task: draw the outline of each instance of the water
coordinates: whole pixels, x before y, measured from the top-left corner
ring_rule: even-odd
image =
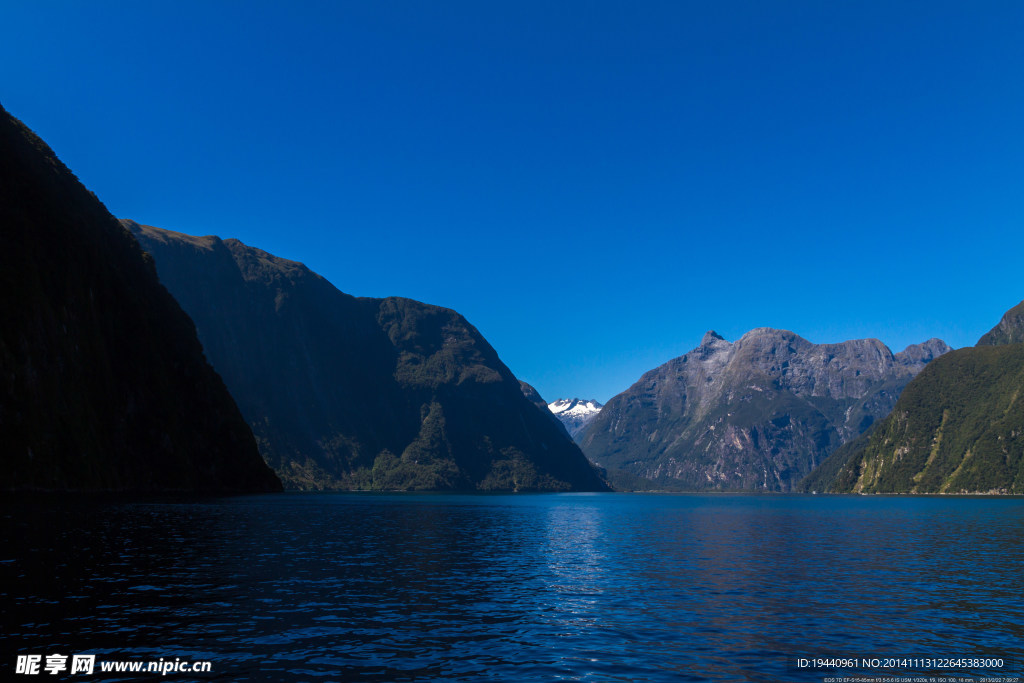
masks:
[[[566,680],[621,681],[822,681],[824,673],[795,669],[796,656],[999,656],[1019,674],[1024,648],[1024,500],[1017,498],[954,498],[601,494],[479,495],[286,494],[179,502],[87,502],[5,504],[2,511],[0,667],[10,674],[17,654],[96,653],[98,660],[211,659],[214,673],[198,678],[239,681]],[[69,680],[143,680],[139,675],[97,674],[94,679],[68,675]],[[168,674],[166,681],[195,680],[191,675]]]

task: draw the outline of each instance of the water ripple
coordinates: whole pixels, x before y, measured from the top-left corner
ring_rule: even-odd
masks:
[[[677,495],[547,495],[495,496],[290,494],[183,502],[25,504],[3,508],[0,599],[6,624],[1,637],[6,653],[93,652],[110,659],[177,657],[213,660],[215,678],[240,681],[407,680],[765,681],[822,679],[790,668],[792,657],[833,653],[854,656],[987,654],[1024,660],[1024,578],[1024,501],[1017,499]]]

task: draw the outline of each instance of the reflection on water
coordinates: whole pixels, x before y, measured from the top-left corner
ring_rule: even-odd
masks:
[[[97,653],[97,659],[212,659],[215,679],[247,681],[480,679],[515,680],[821,680],[822,674],[792,670],[791,658],[808,655],[885,656],[958,656],[983,654],[1024,659],[1024,499],[582,494],[503,496],[290,494],[183,502],[9,504],[1,508],[0,595],[4,668],[20,653]]]

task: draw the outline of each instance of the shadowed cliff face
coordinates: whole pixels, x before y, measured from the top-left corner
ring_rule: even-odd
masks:
[[[563,433],[571,439],[572,437],[564,423],[555,416],[550,410],[547,403],[535,388],[524,381],[519,380],[522,393],[531,403],[537,407],[540,412],[554,424],[558,427],[559,432]]]
[[[262,454],[291,488],[490,490],[603,490],[595,471],[557,423],[524,396],[519,383],[476,329],[454,311],[401,298],[359,299],[346,295],[301,264],[281,259],[232,239],[192,236],[125,222],[155,259],[160,278],[194,319],[208,357],[224,378],[257,437]]]
[[[823,491],[879,493],[1024,493],[1024,348],[1024,303],[1010,310],[993,330],[984,335],[975,348],[958,349],[931,364],[907,386],[892,412],[858,448],[848,453],[836,453],[836,462],[830,462],[826,472],[835,473],[808,483]]]
[[[584,430],[579,442],[589,457],[612,472],[623,471],[629,475],[646,478],[658,486],[696,490],[706,489],[787,491],[841,444],[855,437],[891,410],[902,387],[931,359],[949,350],[944,343],[936,339],[895,354],[876,339],[817,345],[787,331],[759,327],[732,344],[710,331],[695,350],[647,373],[627,391],[613,398]]]
[[[251,433],[219,377],[204,359],[192,322],[158,281],[152,265],[135,241],[36,135],[0,108],[0,428],[5,490],[241,492],[281,489],[279,481],[260,458]]]

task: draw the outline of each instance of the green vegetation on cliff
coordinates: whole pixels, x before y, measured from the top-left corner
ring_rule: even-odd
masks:
[[[282,259],[232,239],[195,237],[125,221],[154,259],[161,279],[195,321],[206,355],[223,377],[257,437],[261,452],[289,488],[305,489],[442,490],[603,490],[607,487],[546,406],[531,399],[483,336],[456,311],[401,298],[356,298],[342,292],[302,264]]]
[[[860,453],[868,443],[874,431],[882,422],[876,422],[872,427],[855,439],[844,444],[823,461],[793,488],[798,492],[809,493],[830,492],[840,472],[847,468],[853,458],[858,458]]]
[[[839,470],[830,490],[840,492],[893,493],[1024,493],[1024,374],[1024,343],[1004,346],[979,347],[957,350],[935,361],[907,386],[893,412],[878,428],[862,451]]]
[[[870,438],[841,462],[805,480],[804,487],[840,492],[893,493],[1024,493],[1024,345],[1024,302],[1009,311],[995,328],[981,338],[978,346],[954,351],[931,363],[905,389],[891,414],[873,431]]]
[[[998,324],[978,341],[978,346],[991,346],[1011,344],[1024,342],[1024,302],[1022,302],[1006,313]]]

